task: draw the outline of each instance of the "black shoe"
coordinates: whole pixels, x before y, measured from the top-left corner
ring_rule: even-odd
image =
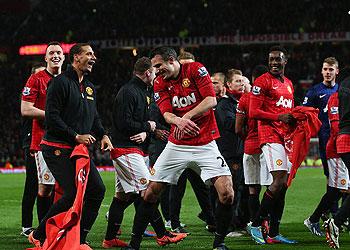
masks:
[[[177,233],[185,233],[189,235],[190,233],[185,229],[183,228],[185,227],[180,226],[176,228],[171,230],[172,232]]]
[[[31,232],[35,230],[34,228],[30,228],[24,231],[22,231],[20,235],[27,237],[28,237]]]
[[[211,225],[207,224],[205,228],[206,228],[208,232],[213,233],[216,231],[216,226],[215,225]]]

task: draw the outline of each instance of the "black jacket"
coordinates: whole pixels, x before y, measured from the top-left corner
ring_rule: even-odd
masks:
[[[147,122],[150,120],[149,115],[149,106],[151,102],[151,88],[146,85],[141,79],[135,76],[126,84],[120,89],[114,100],[112,116],[112,142],[114,147],[124,148],[133,147],[137,147],[144,151],[147,151],[149,140],[149,134],[147,134],[147,138],[142,144],[138,144],[130,140],[130,136],[143,132],[149,133],[151,130],[150,124]]]
[[[235,132],[236,109],[238,102],[230,93],[224,96],[219,99],[216,107],[214,112],[220,134],[221,137],[216,140],[220,153],[222,154],[226,162],[230,165],[233,163],[240,164],[243,158],[243,142]]]
[[[84,77],[83,81],[79,84],[78,76],[71,66],[67,71],[54,78],[49,82],[47,92],[45,113],[46,131],[44,137],[44,139],[50,142],[56,142],[74,145],[76,144],[75,137],[78,134],[93,134],[97,139],[101,139],[105,132],[98,114],[96,107],[96,92],[93,84]]]
[[[341,83],[338,91],[339,109],[339,134],[350,134],[350,102],[349,104],[350,96],[350,77],[346,77]]]
[[[153,166],[157,159],[160,155],[164,149],[167,143],[165,141],[158,139],[153,135],[151,138],[149,148],[149,155],[150,165]],[[155,121],[157,125],[157,129],[165,130],[170,131],[170,124],[167,123],[164,118],[156,102],[152,102],[150,106],[150,120]]]

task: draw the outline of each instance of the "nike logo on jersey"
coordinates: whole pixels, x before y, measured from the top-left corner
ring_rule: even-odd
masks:
[[[324,95],[320,95],[319,98],[322,98],[326,96],[326,94],[322,94]]]
[[[183,108],[194,103],[196,103],[196,98],[194,93],[191,93],[190,95],[183,97],[174,96],[172,100],[172,106],[176,108]]]
[[[285,108],[292,108],[292,103],[294,102],[290,99],[285,99],[282,95],[279,100],[276,104],[277,108],[279,106],[281,106]]]
[[[274,90],[278,88],[278,86],[274,87],[276,86],[273,86],[272,89],[274,89]]]

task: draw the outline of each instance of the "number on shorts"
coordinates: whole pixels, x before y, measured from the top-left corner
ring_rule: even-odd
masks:
[[[220,160],[221,160],[221,167],[226,167],[226,164],[224,160],[221,156],[218,156],[217,159]]]

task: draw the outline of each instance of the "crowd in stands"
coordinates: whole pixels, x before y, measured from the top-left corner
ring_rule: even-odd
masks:
[[[19,44],[45,42],[53,40],[66,41],[89,40],[113,38],[136,38],[140,37],[189,36],[234,34],[238,31],[242,34],[278,33],[347,31],[348,27],[348,14],[347,1],[340,0],[333,4],[326,1],[307,0],[296,3],[292,0],[278,1],[260,1],[248,0],[240,1],[210,0],[172,1],[155,0],[151,2],[146,1],[112,0],[83,0],[71,1],[67,0],[41,1],[24,1],[16,1],[19,5],[23,2],[30,2],[30,8],[25,12],[18,6],[21,11],[13,15],[12,10],[7,10],[7,15],[1,15],[0,20],[4,28],[0,35],[0,43],[14,43]]]

